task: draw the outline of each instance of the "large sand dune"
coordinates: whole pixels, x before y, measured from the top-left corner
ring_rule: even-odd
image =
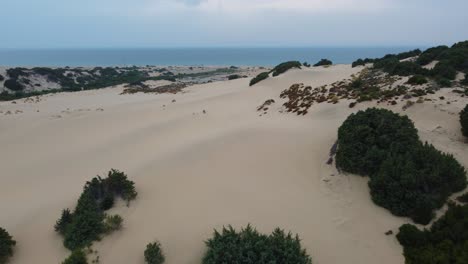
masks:
[[[104,238],[94,246],[99,252],[101,263],[123,264],[143,263],[143,251],[147,243],[155,239],[160,241],[167,256],[167,263],[199,263],[205,250],[204,241],[211,236],[213,229],[231,224],[237,228],[250,223],[265,233],[278,226],[299,234],[316,264],[346,263],[379,264],[404,263],[401,247],[394,237],[383,234],[389,230],[395,231],[409,219],[392,216],[388,211],[373,204],[370,198],[366,177],[339,174],[333,166],[326,165],[330,148],[336,140],[338,128],[350,113],[375,104],[369,103],[349,110],[348,103],[313,105],[307,116],[280,113],[279,93],[294,83],[301,82],[315,87],[348,78],[360,70],[346,65],[332,67],[293,70],[281,76],[268,79],[253,87],[248,87],[248,79],[194,86],[177,95],[159,94],[119,95],[122,87],[74,93],[67,93],[45,96],[37,103],[20,101],[0,103],[0,168],[0,225],[8,230],[18,242],[13,264],[42,264],[59,263],[70,253],[63,247],[61,237],[55,234],[53,226],[63,208],[73,208],[85,182],[97,174],[105,174],[111,167],[125,171],[136,184],[139,196],[128,208],[123,204],[112,210],[124,216],[124,229]],[[446,98],[453,101],[450,105],[440,101],[417,104],[405,112],[415,123],[423,140],[428,140],[441,150],[452,152],[461,163],[468,167],[468,148],[462,141],[457,115],[467,99],[453,97],[449,91],[440,91]],[[270,97],[278,102],[263,116],[255,109]],[[391,110],[402,112],[400,104]],[[14,114],[4,115],[8,110]]]

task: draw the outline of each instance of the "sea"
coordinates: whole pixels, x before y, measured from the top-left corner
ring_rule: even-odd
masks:
[[[296,60],[313,64],[323,58],[330,59],[336,64],[349,64],[359,58],[377,58],[385,55],[407,51],[423,47],[334,47],[330,48],[324,47],[292,47],[276,48],[268,47],[264,48],[256,47],[254,48],[139,48],[115,49],[0,49],[0,66],[19,67],[29,67],[36,66],[53,67],[104,66],[144,66],[149,65],[170,66],[273,66],[285,61]]]

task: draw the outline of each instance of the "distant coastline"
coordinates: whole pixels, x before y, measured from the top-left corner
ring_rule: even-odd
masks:
[[[0,66],[17,67],[33,67],[40,66],[47,67],[110,66],[144,66],[148,65],[169,66],[258,66],[273,66],[285,61],[296,60],[314,62],[324,58],[330,59],[337,64],[350,64],[358,58],[373,58],[380,57],[390,53],[397,53],[417,48],[425,48],[412,46],[402,47],[337,47],[327,48],[323,47],[299,48],[276,48],[270,47],[262,48],[258,47],[252,48],[172,48],[98,49],[0,49]]]

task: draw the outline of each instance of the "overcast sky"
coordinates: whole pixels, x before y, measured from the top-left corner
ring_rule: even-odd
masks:
[[[14,0],[8,1],[2,0],[0,20],[1,27],[0,48],[62,48],[181,47],[258,46],[427,46],[438,44],[451,44],[455,42],[468,39],[468,0],[254,0]]]

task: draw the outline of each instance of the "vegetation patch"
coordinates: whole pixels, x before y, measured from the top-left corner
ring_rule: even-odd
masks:
[[[413,75],[407,82],[408,84],[413,85],[422,85],[428,83],[428,81],[425,76],[419,75]]]
[[[83,192],[78,200],[75,210],[72,212],[68,209],[63,210],[61,216],[57,221],[55,225],[55,231],[64,237],[64,246],[71,250],[79,250],[91,245],[93,241],[99,240],[103,234],[120,229],[123,219],[119,216],[109,216],[104,212],[113,207],[115,198],[121,198],[129,203],[132,200],[136,198],[137,194],[134,187],[134,183],[127,179],[127,175],[122,172],[113,169],[108,173],[108,177],[103,179],[99,175],[85,184]]]
[[[238,232],[231,227],[225,228],[220,232],[215,230],[213,237],[206,241],[208,249],[204,256],[202,263],[207,264],[232,263],[270,263],[293,264],[312,264],[312,259],[302,247],[298,235],[294,236],[290,233],[287,234],[282,230],[278,228],[269,235],[261,234],[249,225],[245,228]]]
[[[11,256],[12,257],[14,252],[14,248],[16,244],[16,242],[12,237],[5,229],[1,228],[0,229],[0,264],[7,263],[7,262]]]
[[[336,157],[336,166],[341,170],[370,177],[369,185],[373,201],[377,204],[389,210],[394,214],[400,216],[408,216],[418,223],[427,225],[433,217],[433,211],[443,205],[450,194],[463,190],[466,186],[466,172],[463,166],[456,161],[453,156],[440,152],[431,145],[421,143],[413,123],[408,118],[383,109],[371,108],[349,116],[338,131],[338,149]]]
[[[301,69],[302,64],[298,61],[287,61],[289,62],[285,62],[278,65],[271,70],[273,77],[278,76],[286,72],[291,69],[296,68]]]
[[[259,82],[264,80],[268,78],[269,76],[269,72],[263,72],[259,74],[251,80],[249,85],[252,86],[258,83]]]
[[[321,59],[320,61],[313,65],[314,67],[323,66],[328,66],[333,64],[334,63],[330,60],[326,59]]]
[[[449,208],[445,215],[435,222],[429,230],[425,229],[421,231],[415,225],[407,224],[401,226],[397,235],[397,239],[404,248],[404,254],[407,264],[416,264],[425,263],[432,264],[445,263],[449,264],[468,263],[468,205],[460,206],[453,203],[449,203]]]
[[[160,243],[158,242],[152,242],[154,243],[150,243],[146,246],[146,250],[144,252],[145,262],[148,264],[161,264],[165,262],[165,257]]]
[[[73,251],[72,251],[71,255],[61,263],[64,264],[88,264],[86,253],[82,249],[78,249]]]
[[[467,104],[464,109],[460,112],[460,121],[462,133],[465,137],[468,137],[468,104]]]

